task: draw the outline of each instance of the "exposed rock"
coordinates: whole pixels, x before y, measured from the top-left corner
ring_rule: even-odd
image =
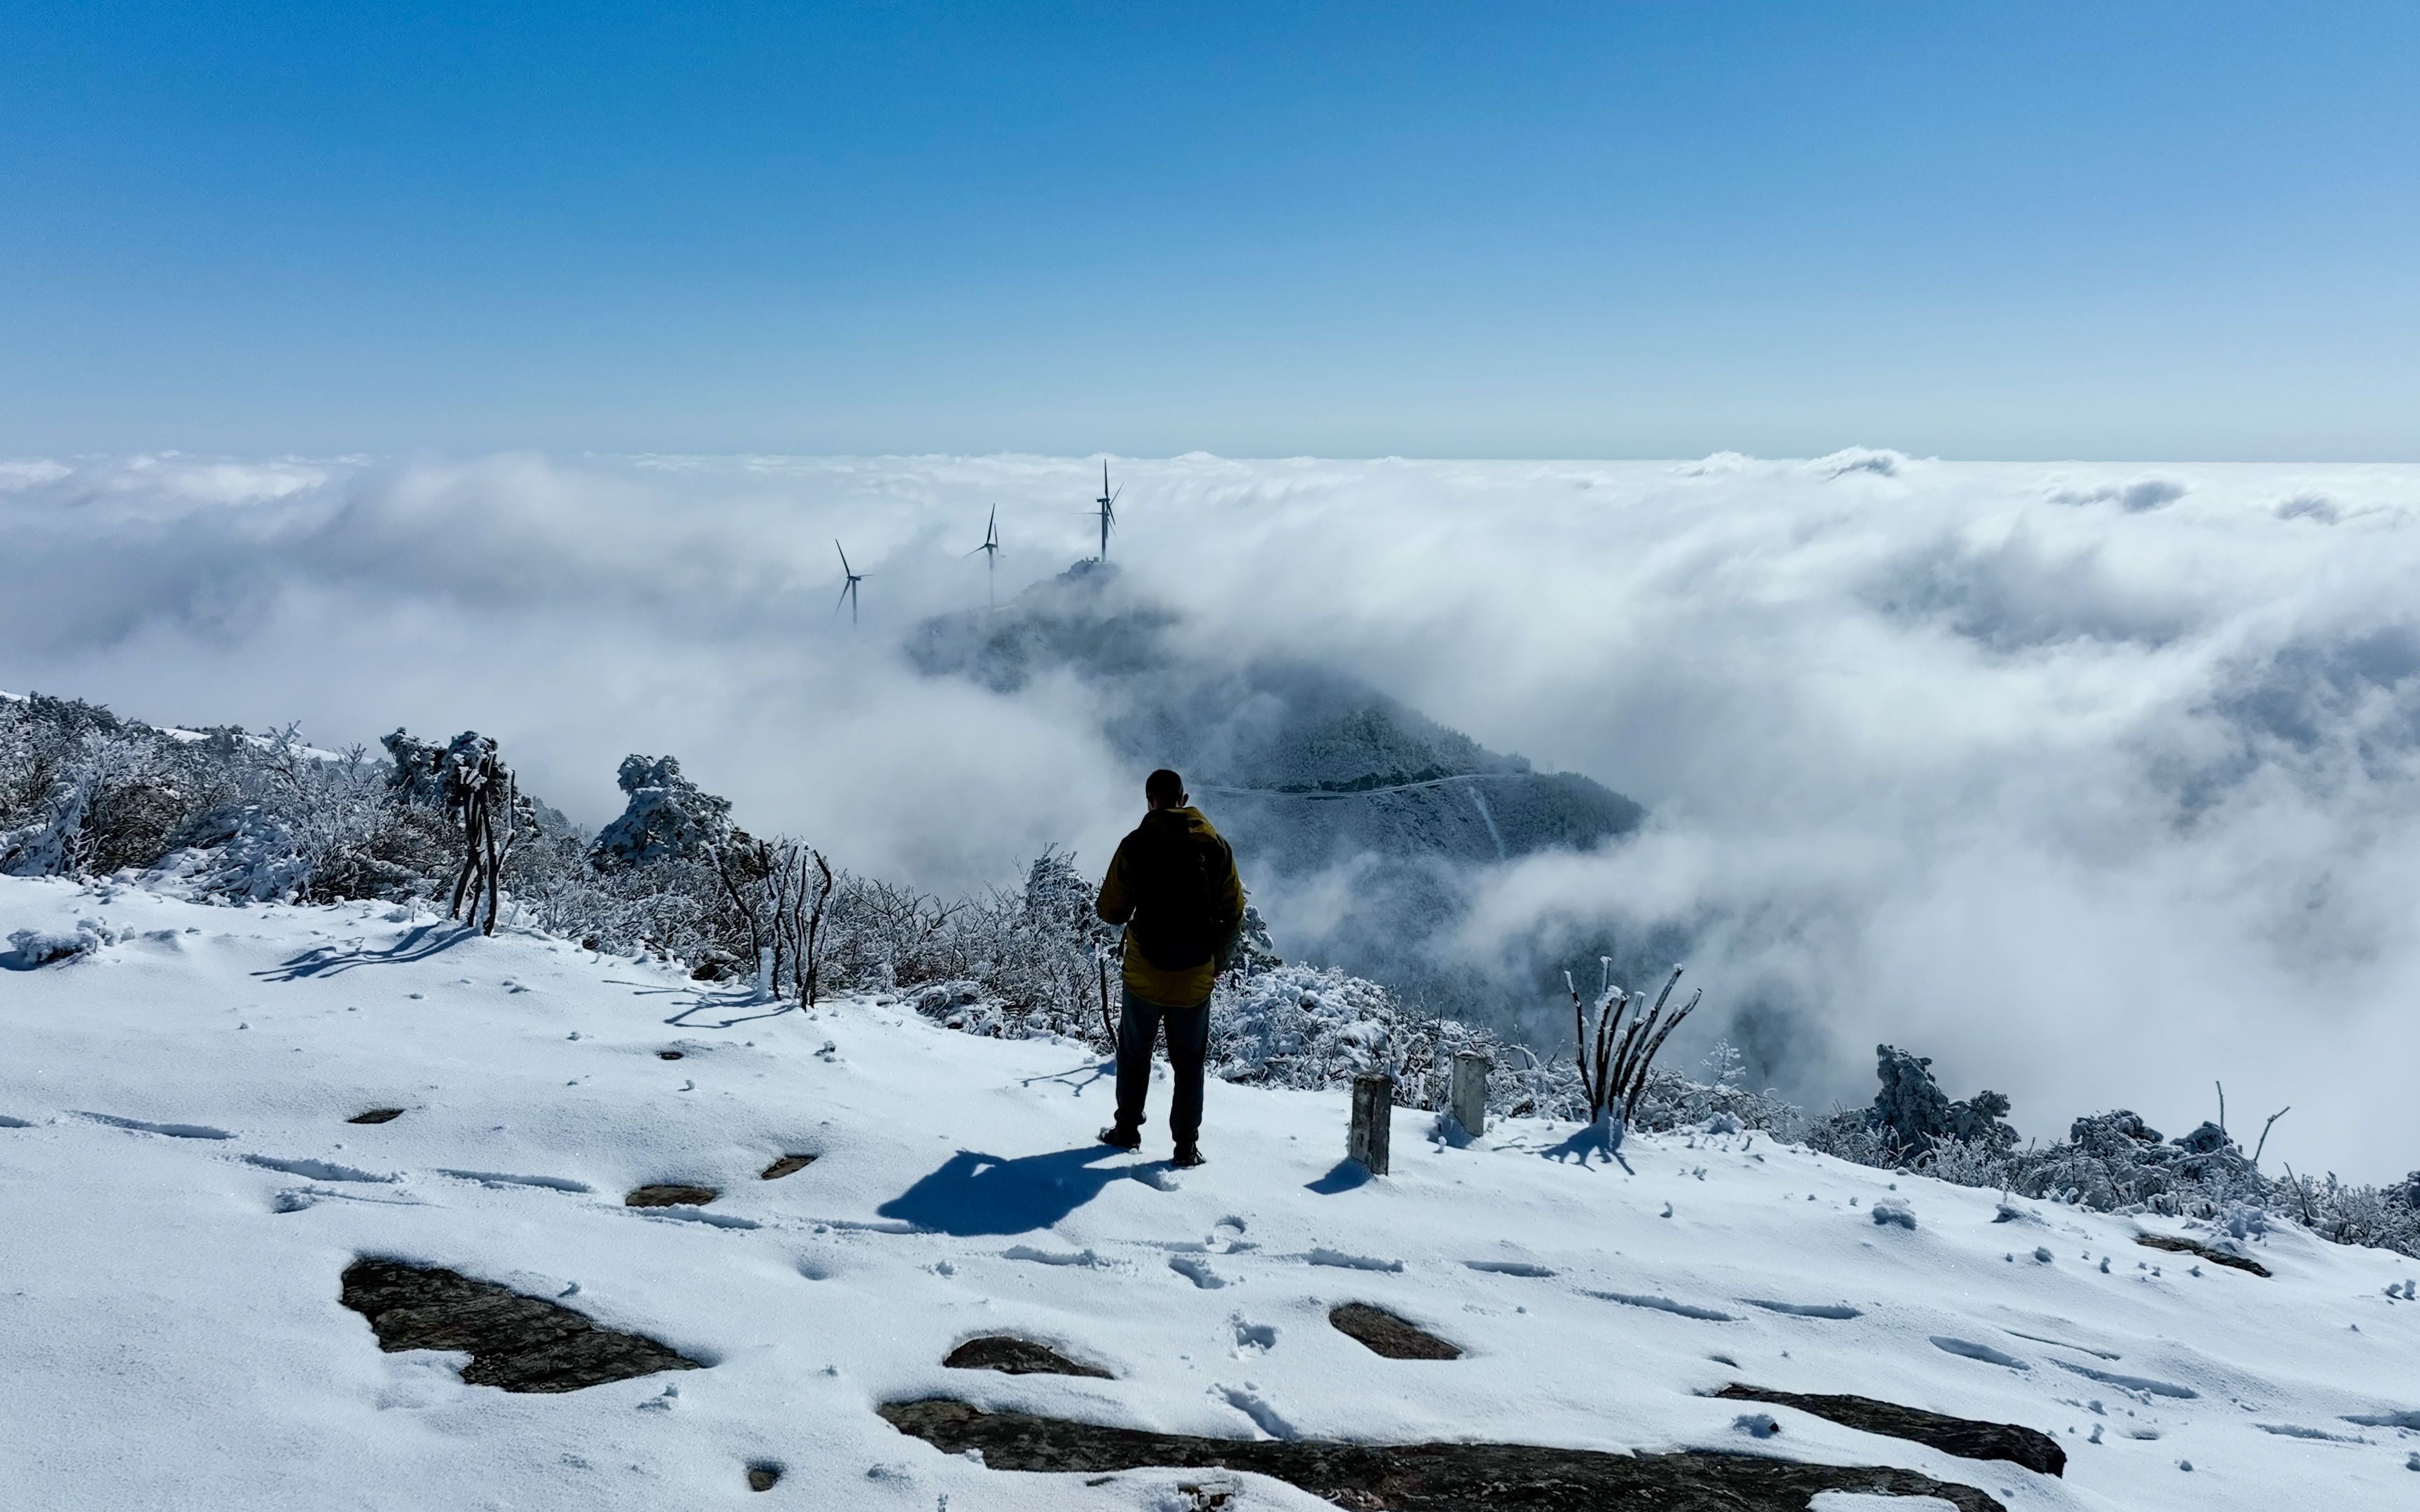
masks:
[[[2136,1236],[2137,1244],[2166,1252],[2190,1254],[2217,1265],[2242,1270],[2265,1279],[2273,1274],[2264,1265],[2249,1257],[2221,1250],[2195,1240],[2164,1234],[2143,1233]]]
[[[1101,1379],[1115,1379],[1109,1371],[1070,1360],[1046,1346],[1008,1335],[990,1335],[972,1338],[958,1346],[942,1362],[947,1368],[988,1369],[1013,1375],[1044,1373]]]
[[[2071,1143],[2088,1153],[2100,1155],[2125,1156],[2143,1154],[2139,1147],[2161,1148],[2163,1135],[2130,1110],[2120,1109],[2076,1119],[2071,1125]]]
[[[886,1404],[876,1409],[893,1427],[951,1455],[979,1450],[986,1467],[1000,1471],[1101,1473],[1148,1467],[1216,1468],[1270,1475],[1340,1505],[1402,1512],[1465,1512],[1478,1506],[1537,1512],[1803,1512],[1813,1496],[1824,1490],[1941,1498],[1963,1512],[2007,1512],[2003,1504],[1980,1489],[1900,1469],[1805,1463],[1760,1456],[1702,1451],[1627,1455],[1532,1445],[1457,1443],[1397,1445],[1310,1440],[1229,1440],[1145,1432],[1013,1412],[990,1413],[950,1399]]]
[[[1968,1420],[1857,1396],[1794,1394],[1733,1383],[1714,1394],[1722,1398],[1787,1406],[1861,1431],[1904,1439],[1953,1456],[1975,1459],[2005,1459],[2040,1473],[2062,1476],[2067,1455],[2050,1435],[2022,1426]]]
[[[633,1208],[659,1208],[676,1206],[702,1206],[712,1202],[720,1194],[719,1188],[668,1183],[644,1185],[631,1191],[625,1196],[625,1205]]]
[[[1939,1088],[1929,1070],[1931,1060],[1883,1044],[1877,1046],[1878,1073],[1882,1086],[1866,1119],[1868,1127],[1887,1131],[1891,1144],[1902,1152],[1924,1153],[1938,1140],[1949,1139],[2004,1149],[2015,1144],[2015,1132],[2001,1120],[2012,1106],[2007,1096],[1985,1089],[1968,1101],[1953,1102]]]
[[[772,1163],[760,1173],[760,1180],[770,1180],[781,1179],[803,1169],[814,1163],[819,1157],[811,1153],[786,1153]]]
[[[657,1052],[658,1058],[666,1061],[675,1061],[684,1058],[685,1052],[667,1049]]]
[[[770,1461],[755,1461],[748,1465],[746,1471],[747,1483],[752,1491],[762,1492],[771,1489],[783,1477],[784,1467]]]
[[[1450,1360],[1460,1358],[1462,1351],[1458,1347],[1423,1330],[1394,1314],[1365,1304],[1350,1303],[1334,1307],[1329,1314],[1330,1324],[1378,1354],[1392,1359],[1421,1360]]]
[[[700,1364],[648,1337],[601,1327],[584,1316],[555,1304],[439,1268],[365,1256],[346,1270],[342,1279],[339,1302],[366,1318],[383,1350],[436,1350],[467,1351],[473,1357],[461,1372],[463,1381],[527,1393],[565,1392],[667,1370],[700,1368]]]
[[[356,1115],[347,1119],[348,1123],[359,1125],[371,1125],[386,1123],[402,1115],[407,1110],[400,1108],[374,1108]]]

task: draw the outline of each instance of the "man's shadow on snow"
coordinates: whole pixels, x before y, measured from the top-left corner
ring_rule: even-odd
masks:
[[[1051,1227],[1099,1195],[1111,1182],[1137,1177],[1135,1166],[1099,1167],[1096,1163],[1126,1153],[1107,1146],[1091,1146],[1013,1159],[962,1149],[899,1196],[876,1210],[881,1217],[907,1221],[923,1229],[963,1237],[1019,1234]]]

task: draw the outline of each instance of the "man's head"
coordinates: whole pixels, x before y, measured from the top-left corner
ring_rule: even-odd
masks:
[[[1145,781],[1145,795],[1150,810],[1186,807],[1189,797],[1180,775],[1172,770],[1164,768],[1154,771]]]

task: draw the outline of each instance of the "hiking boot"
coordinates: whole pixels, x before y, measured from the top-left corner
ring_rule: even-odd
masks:
[[[1197,1142],[1187,1141],[1176,1145],[1171,1159],[1171,1165],[1180,1168],[1197,1167],[1206,1163]]]
[[[1134,1150],[1139,1149],[1141,1143],[1140,1130],[1120,1125],[1113,1125],[1100,1131],[1098,1136],[1099,1143],[1123,1150]]]

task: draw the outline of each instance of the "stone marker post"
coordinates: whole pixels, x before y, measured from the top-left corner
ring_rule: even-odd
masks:
[[[1484,1133],[1489,1074],[1493,1065],[1490,1057],[1479,1052],[1464,1052],[1456,1055],[1452,1066],[1450,1090],[1450,1103],[1454,1116],[1468,1134],[1475,1137]]]
[[[1357,1076],[1353,1085],[1348,1155],[1362,1164],[1373,1175],[1387,1175],[1388,1168],[1393,1078],[1381,1072]]]

